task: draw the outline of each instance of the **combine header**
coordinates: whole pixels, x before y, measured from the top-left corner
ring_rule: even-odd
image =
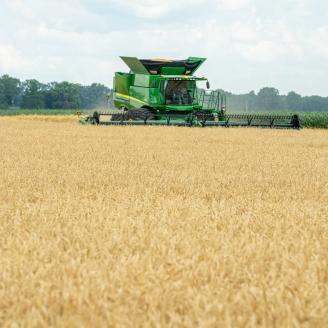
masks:
[[[140,60],[134,57],[120,57],[130,69],[129,73],[116,72],[114,79],[114,91],[113,98],[116,110],[109,112],[95,112],[90,116],[81,119],[80,124],[111,125],[156,125],[218,127],[243,126],[278,128],[300,128],[300,123],[297,115],[290,116],[284,115],[250,115],[226,114],[226,95],[218,91],[212,91],[201,89],[197,86],[201,81],[206,82],[206,89],[210,88],[209,81],[203,77],[197,77],[193,74],[205,62],[205,58],[190,57],[186,60],[166,60],[162,59],[148,60]]]

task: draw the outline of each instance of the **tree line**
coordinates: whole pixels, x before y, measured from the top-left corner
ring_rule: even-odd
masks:
[[[328,111],[328,97],[314,96],[302,96],[293,91],[290,92],[286,95],[280,95],[278,90],[274,88],[265,87],[256,94],[253,90],[247,94],[235,95],[231,93],[227,93],[227,105],[228,109],[236,111],[280,111],[284,110],[293,111],[304,111],[319,112]]]
[[[87,86],[79,84],[67,82],[53,82],[46,84],[40,82],[34,79],[23,81],[8,75],[0,76],[0,108],[5,109],[12,108],[35,109],[89,109],[111,105],[111,98],[112,90],[104,85],[96,83]],[[309,96],[304,97],[292,91],[285,95],[280,95],[278,89],[266,87],[260,90],[257,94],[253,91],[246,94],[238,95],[226,92],[228,109],[232,111],[279,111],[283,110],[296,111],[308,111],[319,112],[328,111],[328,97],[313,96]]]
[[[88,109],[107,106],[108,100],[108,96],[111,91],[108,87],[98,83],[94,83],[88,86],[67,82],[53,82],[46,84],[40,82],[34,79],[23,81],[21,81],[8,75],[4,75],[0,77],[0,108],[5,109],[11,108],[34,109]]]

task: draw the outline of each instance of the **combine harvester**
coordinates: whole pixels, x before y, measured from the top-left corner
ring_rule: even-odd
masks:
[[[300,129],[299,117],[295,115],[290,116],[284,115],[226,114],[226,95],[218,91],[211,91],[200,89],[197,85],[201,82],[206,82],[206,88],[210,89],[209,81],[203,77],[196,77],[194,72],[205,62],[205,58],[190,57],[186,60],[166,60],[162,59],[148,60],[140,60],[134,57],[120,57],[130,69],[129,73],[116,72],[114,79],[114,89],[113,98],[116,110],[109,112],[95,112],[90,116],[81,119],[80,124],[109,125],[157,125],[180,126],[223,127],[241,126],[249,127],[289,128]]]

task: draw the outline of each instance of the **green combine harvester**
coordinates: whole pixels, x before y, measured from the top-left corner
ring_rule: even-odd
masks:
[[[209,81],[203,77],[196,77],[195,73],[201,65],[205,62],[205,58],[190,57],[185,60],[168,60],[160,59],[148,60],[138,59],[134,57],[120,57],[130,69],[130,73],[115,72],[113,99],[116,109],[109,112],[95,112],[90,116],[81,119],[80,124],[109,125],[153,125],[186,126],[215,127],[247,126],[277,128],[301,128],[298,115],[272,115],[226,114],[226,95],[219,91],[209,91],[210,87]],[[201,83],[206,83],[206,90],[199,87]]]

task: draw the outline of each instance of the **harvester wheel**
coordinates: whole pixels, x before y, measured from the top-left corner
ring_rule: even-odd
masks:
[[[196,112],[195,115],[196,116],[198,121],[202,122],[211,121],[215,121],[215,115],[212,113]]]
[[[154,114],[147,108],[136,108],[134,109],[130,109],[127,113],[127,115],[128,119],[135,120],[144,120],[146,121],[150,119],[150,120],[155,118]]]
[[[145,108],[134,108],[136,109],[124,110],[123,112],[117,113],[113,113],[111,116],[111,121],[117,122],[124,121],[132,121],[141,120],[145,122],[146,124],[147,120],[151,120],[155,118],[155,116],[149,109]]]
[[[124,114],[118,113],[114,113],[113,115],[112,113],[111,120],[112,121],[122,121],[120,120],[124,119]]]
[[[92,116],[94,124],[97,124],[97,126],[100,122],[100,118],[99,113],[95,111],[93,114],[93,118]]]
[[[301,125],[300,123],[299,116],[297,115],[293,115],[291,122],[292,127],[295,129],[300,129]]]

